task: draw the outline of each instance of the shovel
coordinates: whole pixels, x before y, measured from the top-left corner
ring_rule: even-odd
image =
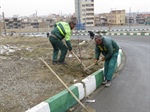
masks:
[[[83,63],[74,52],[72,52],[73,54],[79,62],[83,65],[84,69],[86,69],[86,67]]]
[[[86,107],[74,94],[69,88],[60,78],[53,70],[41,57],[40,60],[42,60],[42,61],[50,70],[58,79],[65,87],[70,93],[77,101],[84,109],[86,112],[96,112],[96,110],[90,107]]]
[[[84,71],[85,71],[95,65],[98,65],[99,62],[101,62],[101,60],[96,63],[94,63],[85,68]]]

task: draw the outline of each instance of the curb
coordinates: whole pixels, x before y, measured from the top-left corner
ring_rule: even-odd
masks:
[[[122,35],[127,36],[125,35],[130,36],[149,36],[150,34],[150,33],[142,32],[144,33],[99,33],[102,35],[119,35],[117,36]],[[75,34],[75,33],[72,35],[90,35],[87,33],[79,33]]]
[[[108,30],[109,29],[105,30],[91,30],[94,32],[106,32],[115,31],[113,32],[118,31],[150,31],[150,28],[145,28],[143,29],[114,29],[110,30],[112,29]],[[81,32],[86,32],[86,30],[79,30],[75,31],[72,32],[78,32],[80,33]]]
[[[68,91],[66,88],[65,90],[64,90],[57,94],[42,102],[28,110],[25,112],[65,112],[70,108],[77,104],[78,103],[74,98]],[[102,68],[87,77],[80,82],[82,83],[77,83],[69,87],[71,91],[75,94],[78,99],[81,100],[93,93],[96,89],[100,87],[104,77],[103,74],[103,68]],[[122,49],[119,49],[119,54],[117,60],[116,67],[116,71],[119,66],[120,66],[122,57],[123,55]]]
[[[125,35],[130,36],[128,35],[132,36],[136,36],[134,35],[139,36],[150,36],[150,32],[147,31],[150,31],[150,28],[146,28],[144,29],[119,29],[105,30],[91,30],[95,33],[101,32],[99,33],[102,35]],[[17,34],[27,36],[40,37],[41,35],[45,35],[48,33],[46,32],[37,32],[35,33],[19,33]],[[90,34],[86,31],[88,30],[73,30],[72,33],[73,37],[75,35],[88,35]],[[140,31],[138,32],[130,32],[132,31]],[[9,35],[9,34],[10,33],[6,34]],[[125,31],[123,32],[120,31]]]

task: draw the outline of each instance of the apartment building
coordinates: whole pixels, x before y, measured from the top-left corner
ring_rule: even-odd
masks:
[[[37,17],[34,15],[33,15],[29,17],[21,17],[15,16],[11,18],[5,18],[0,25],[3,29],[7,28],[5,29],[14,29],[29,28],[52,28],[56,22],[60,21],[64,21],[68,22],[71,19],[76,19],[76,17],[72,16],[67,16],[69,15],[62,16],[54,14],[51,14],[47,16],[41,16]],[[1,23],[1,20],[0,22]]]
[[[140,24],[150,24],[150,14],[137,14],[136,19],[137,23]]]
[[[134,12],[132,13],[127,13],[126,16],[126,24],[141,24],[150,25],[150,13],[145,13],[147,12],[144,13],[140,13]]]
[[[145,25],[150,25],[150,16],[146,18],[145,21]]]
[[[103,13],[95,15],[95,26],[103,26],[108,25],[107,18],[107,16],[108,18],[110,14],[108,13]]]
[[[78,20],[78,23],[82,23],[86,25],[87,26],[95,26],[94,19],[94,0],[75,0],[75,14]]]
[[[21,28],[21,20],[22,22],[21,18],[13,17],[14,18],[9,18],[11,19],[7,18],[5,20],[6,29],[17,28]]]
[[[125,10],[112,10],[109,14],[107,18],[107,21],[109,25],[125,25]]]

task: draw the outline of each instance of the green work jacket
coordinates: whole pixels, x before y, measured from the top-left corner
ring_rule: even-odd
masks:
[[[72,34],[72,33],[69,23],[63,22],[58,22],[57,24],[56,22],[56,26],[55,24],[53,31],[52,29],[51,34],[55,35],[58,39],[63,40],[61,39],[65,39],[66,43],[66,44],[68,47],[69,51],[73,50],[72,49],[72,47],[70,41],[70,37]]]
[[[105,60],[106,60],[110,59],[113,54],[113,53],[118,52],[119,48],[119,47],[116,42],[112,39],[108,37],[103,37],[102,40],[102,44],[100,45],[96,44],[95,47],[95,59],[99,60],[99,57],[101,53],[105,56]]]

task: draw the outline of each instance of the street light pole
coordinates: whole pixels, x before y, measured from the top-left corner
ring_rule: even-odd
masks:
[[[0,8],[0,38],[2,34],[2,23],[1,20],[2,22],[1,10],[1,5]]]
[[[85,31],[86,29],[86,7],[85,9]]]
[[[117,8],[111,8],[110,16],[111,18],[110,19],[109,26],[109,30],[110,32],[111,28],[114,24],[114,16],[113,11],[117,10],[115,9]]]
[[[81,18],[80,11],[81,10],[80,7],[81,3],[80,0],[78,0],[78,30],[81,30],[81,21],[80,16]]]
[[[38,22],[37,11],[36,12],[36,22],[37,32],[39,32],[39,27]]]
[[[130,23],[131,19],[130,15],[131,13],[131,6],[129,9],[129,21],[128,19],[129,23],[129,32],[130,30]]]

